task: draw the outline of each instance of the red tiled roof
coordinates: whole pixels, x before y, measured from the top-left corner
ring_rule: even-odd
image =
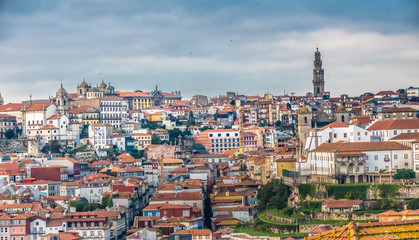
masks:
[[[396,120],[392,120],[378,121],[372,124],[367,130],[371,131],[378,130],[389,130],[396,129],[394,130],[401,129],[419,129],[419,119],[398,119]]]
[[[360,200],[329,200],[322,203],[322,206],[326,206],[330,208],[349,208],[353,206],[354,205],[359,205],[364,201]]]
[[[396,142],[351,142],[349,143],[324,143],[315,149],[314,149],[309,152],[356,152],[368,151],[391,150],[411,150],[411,148]]]
[[[24,105],[25,104],[17,103],[8,103],[10,104],[0,105],[0,112],[6,112],[21,111]]]
[[[414,140],[419,139],[419,132],[415,132],[411,133],[404,133],[400,134],[395,137],[389,140]]]
[[[344,128],[349,126],[347,125],[346,124],[341,122],[336,121],[334,122],[333,122],[323,127],[322,126],[322,130],[329,128]]]

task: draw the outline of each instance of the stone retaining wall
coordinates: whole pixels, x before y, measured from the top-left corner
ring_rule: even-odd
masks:
[[[26,152],[27,150],[27,145],[28,147],[27,140],[9,139],[11,140],[0,140],[0,152],[3,153],[7,153]]]
[[[374,220],[378,220],[378,214],[374,213],[365,213],[361,214],[349,213],[340,213],[322,212],[318,212],[320,213],[315,213],[313,217],[317,220],[350,220],[357,221]]]
[[[277,222],[289,224],[293,224],[298,223],[305,222],[308,220],[305,218],[293,219],[289,219],[276,216],[273,216],[268,213],[265,213],[265,215],[269,220]]]

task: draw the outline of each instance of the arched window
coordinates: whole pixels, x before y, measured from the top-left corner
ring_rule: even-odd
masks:
[[[304,117],[304,123],[307,124],[308,123],[307,118],[308,117]]]
[[[341,116],[341,121],[344,122],[344,115]]]

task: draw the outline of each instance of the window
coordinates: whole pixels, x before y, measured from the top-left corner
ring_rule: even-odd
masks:
[[[378,171],[378,166],[376,166],[375,169],[375,171]]]
[[[385,170],[389,170],[389,167],[387,166],[386,165]]]
[[[405,163],[405,167],[407,170],[408,166],[408,163]]]
[[[394,135],[397,135],[397,130],[394,130]]]
[[[419,160],[419,154],[415,154],[415,160]]]
[[[408,159],[408,154],[404,154],[404,159]]]
[[[398,159],[398,155],[396,153],[394,156],[394,159]]]
[[[378,155],[375,155],[374,158],[374,160],[378,160]]]
[[[209,134],[210,137],[213,137],[213,134]]]
[[[366,171],[368,172],[369,171],[369,167],[366,167]]]
[[[334,138],[337,138],[337,134],[335,133],[333,134]]]
[[[347,136],[347,133],[344,133],[344,138],[348,137]]]
[[[190,214],[189,210],[183,210],[183,217],[189,217],[190,215]]]

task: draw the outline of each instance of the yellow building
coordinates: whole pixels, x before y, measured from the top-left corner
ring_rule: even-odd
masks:
[[[70,122],[75,122],[80,123],[84,125],[90,125],[94,124],[99,123],[100,119],[100,115],[98,109],[97,111],[94,107],[86,106],[80,106],[78,107],[74,107],[69,109],[69,116]]]
[[[135,133],[131,134],[131,136],[135,141],[135,145],[137,150],[143,150],[151,144],[151,134],[141,133]]]
[[[211,201],[215,201],[230,200],[237,200],[242,201],[243,197],[244,196],[236,192],[231,192],[227,191],[225,192],[217,192],[210,194],[210,197]]]
[[[146,113],[146,119],[151,122],[156,122],[165,121],[166,119],[166,114],[164,113],[158,112],[154,112],[156,113]]]
[[[158,90],[157,85],[154,90],[150,92],[119,92],[120,97],[127,99],[129,107],[129,109],[134,110],[142,110],[151,107],[155,106],[168,105],[172,104],[176,101],[180,101],[182,99],[180,91],[176,91],[169,93],[162,92],[161,90]]]
[[[392,211],[394,210],[391,210],[378,214],[378,218],[379,222],[391,222],[397,220],[418,220],[419,218],[419,210],[405,210],[400,212]]]
[[[276,165],[276,176],[273,176],[277,178],[282,178],[282,174],[284,169],[295,169],[295,165],[296,159],[294,158],[282,158],[274,160],[274,162]]]

